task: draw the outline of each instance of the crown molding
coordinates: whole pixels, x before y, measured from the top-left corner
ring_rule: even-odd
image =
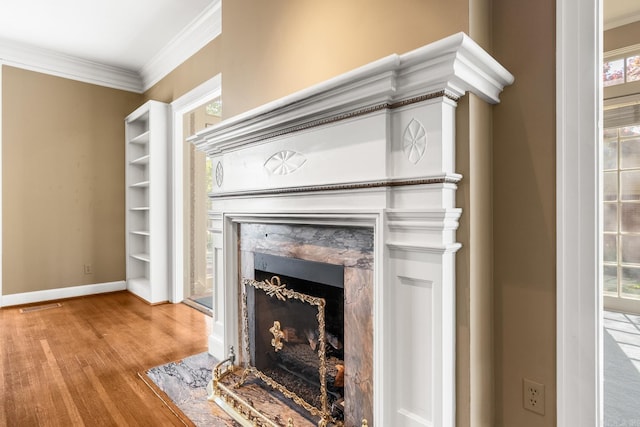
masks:
[[[146,91],[221,33],[222,29],[221,0],[216,0],[192,21],[157,54],[137,72],[132,70],[112,66],[12,41],[0,40],[0,63],[10,66],[102,86],[138,93]]]
[[[401,55],[393,54],[318,84],[233,117],[201,131],[188,139],[199,149],[212,155],[231,150],[260,141],[368,114],[441,97],[452,103],[467,92],[471,92],[487,102],[494,104],[499,102],[499,96],[504,87],[513,83],[514,77],[500,64],[464,33],[458,33]]]
[[[146,91],[207,44],[221,34],[222,30],[222,0],[216,0],[177,35],[140,70],[143,91]]]
[[[0,62],[6,65],[74,80],[133,92],[142,93],[142,80],[136,72],[91,61],[19,43],[4,40],[0,42]]]
[[[640,13],[636,13],[634,14],[628,15],[615,19],[610,20],[604,23],[603,30],[605,31],[626,25],[640,20]]]

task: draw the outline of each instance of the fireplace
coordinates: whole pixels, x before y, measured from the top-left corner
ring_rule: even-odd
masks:
[[[393,55],[298,93],[207,128],[192,139],[198,148],[207,152],[215,168],[214,188],[211,197],[210,228],[214,234],[215,258],[214,319],[208,351],[220,360],[226,359],[230,346],[236,350],[235,367],[249,365],[267,371],[274,360],[292,370],[275,352],[270,340],[283,342],[283,333],[311,346],[316,329],[270,305],[269,297],[246,294],[247,281],[277,285],[276,276],[292,290],[316,299],[322,287],[342,289],[342,297],[327,294],[326,299],[343,301],[341,330],[339,309],[332,310],[330,332],[344,348],[332,355],[344,362],[344,389],[339,391],[332,377],[331,405],[343,398],[345,426],[367,425],[422,427],[455,425],[455,253],[460,247],[455,235],[461,210],[455,207],[456,183],[463,179],[455,170],[455,111],[458,99],[468,91],[494,104],[504,86],[512,82],[512,76],[464,34],[457,34],[403,55]],[[317,279],[293,275],[294,267],[262,268],[266,261],[283,258],[342,267],[343,287],[328,285]],[[244,346],[243,303],[245,297],[280,314],[251,320],[254,343]],[[269,425],[287,425],[274,412]],[[296,372],[313,385],[315,375]]]
[[[344,372],[345,368],[344,345],[344,266],[256,253],[254,257],[256,280],[243,280],[244,299],[243,310],[247,324],[243,328],[243,338],[247,341],[249,352],[246,358],[256,368],[299,397],[314,408],[337,420],[343,421],[344,405]],[[287,276],[277,272],[288,272]]]

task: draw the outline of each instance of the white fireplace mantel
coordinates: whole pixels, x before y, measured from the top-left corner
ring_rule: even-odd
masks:
[[[470,91],[490,103],[498,103],[501,90],[513,82],[513,76],[465,34],[459,33],[402,55],[392,55],[307,89],[226,120],[197,134],[190,140],[211,157],[214,169],[214,189],[211,194],[210,229],[214,237],[214,317],[208,352],[223,360],[230,346],[238,347],[238,224],[249,222],[371,227],[374,232],[373,303],[373,412],[369,426],[455,426],[455,254],[460,246],[455,237],[461,210],[455,207],[456,184],[462,177],[455,170],[455,110],[458,99]]]

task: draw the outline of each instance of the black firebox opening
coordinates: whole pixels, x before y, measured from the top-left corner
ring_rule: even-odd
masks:
[[[319,337],[317,307],[293,299],[282,301],[250,286],[247,289],[247,304],[249,323],[249,337],[250,357],[253,365],[298,395],[310,404],[320,408],[319,391],[320,383],[319,372]],[[254,253],[255,279],[259,281],[270,279],[277,275],[288,289],[325,300],[325,348],[326,354],[328,402],[330,406],[342,399],[344,386],[344,266],[256,253]],[[269,331],[277,321],[284,334],[282,349],[276,350],[272,344],[273,334]]]

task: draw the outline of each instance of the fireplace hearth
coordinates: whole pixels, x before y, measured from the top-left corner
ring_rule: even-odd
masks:
[[[253,319],[254,336],[253,353],[243,354],[243,305],[245,281],[264,283],[276,275],[294,291],[317,299],[316,290],[299,290],[303,280],[326,285],[314,278],[300,278],[288,271],[261,271],[259,254],[341,266],[343,280],[343,332],[334,324],[326,328],[344,347],[332,355],[344,362],[344,390],[340,392],[336,375],[327,381],[328,399],[344,399],[344,426],[360,427],[364,418],[369,426],[449,427],[455,426],[455,253],[461,246],[455,236],[461,209],[455,207],[457,184],[462,178],[455,169],[455,125],[457,100],[469,91],[490,103],[498,103],[501,90],[513,81],[513,76],[468,37],[461,32],[403,55],[392,55],[341,76],[207,128],[191,140],[209,156],[215,169],[215,184],[211,195],[210,228],[213,236],[215,281],[212,331],[209,340],[209,352],[220,360],[226,359],[229,346],[237,349],[236,367],[252,362],[267,370],[272,363],[284,365],[299,377],[311,378],[305,367],[291,367],[307,357],[294,356],[296,362],[282,361],[298,339],[312,357],[329,340],[319,338],[314,351],[316,330],[306,323],[309,313],[292,318],[282,315]],[[270,414],[280,419],[272,425],[288,425],[283,411]],[[277,353],[270,341],[284,345]],[[244,388],[255,386],[248,377]],[[264,312],[278,310],[277,304]]]

